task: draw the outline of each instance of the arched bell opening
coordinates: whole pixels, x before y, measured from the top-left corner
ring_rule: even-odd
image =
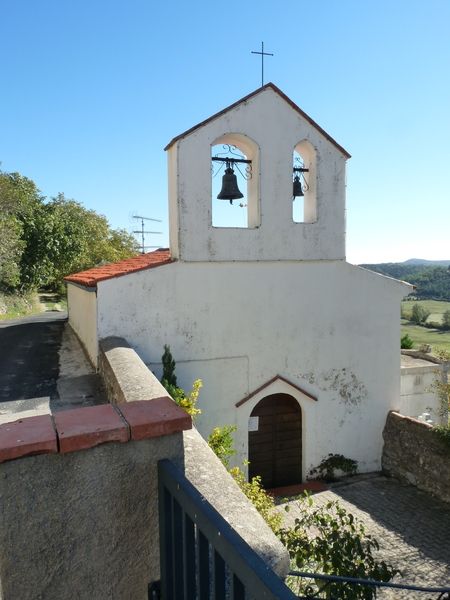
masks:
[[[280,393],[266,396],[255,406],[251,414],[252,427],[248,435],[249,480],[255,476],[260,476],[263,486],[267,489],[298,484],[302,481],[302,412],[297,400],[289,394]]]
[[[225,134],[211,143],[211,170],[212,174],[211,185],[212,227],[221,227],[254,228],[260,226],[259,196],[259,150],[257,144],[247,136],[240,134]]]
[[[293,177],[292,210],[293,221],[297,223],[313,223],[317,221],[316,182],[316,155],[315,150],[311,143],[306,140],[303,140],[295,146],[293,153]]]

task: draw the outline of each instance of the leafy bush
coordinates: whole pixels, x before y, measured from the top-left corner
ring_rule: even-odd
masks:
[[[448,380],[448,374],[443,380],[441,371],[437,370],[435,379],[431,387],[431,388],[438,397],[440,402],[438,413],[443,418],[448,417],[450,412],[450,384]],[[438,357],[444,362],[450,363],[450,353],[442,350],[437,352]]]
[[[236,454],[232,435],[236,430],[236,426],[232,425],[214,428],[208,438],[208,444],[222,462],[238,485],[241,490],[252,503],[275,534],[281,528],[282,520],[280,513],[276,512],[273,498],[263,489],[260,476],[254,477],[248,482],[241,468],[237,467],[229,468],[229,458]]]
[[[201,379],[196,379],[193,383],[191,391],[187,395],[183,388],[173,386],[168,384],[164,380],[161,382],[172,398],[173,398],[177,405],[184,409],[189,415],[194,418],[202,412],[196,405],[197,403],[200,390],[203,384]]]
[[[408,334],[406,334],[401,337],[401,349],[410,349],[414,346],[414,342],[413,341]]]
[[[357,473],[357,461],[347,458],[340,454],[330,454],[325,458],[324,458],[318,466],[310,470],[310,478],[318,478],[330,482],[336,480],[336,471],[341,471],[349,475],[353,475]]]
[[[378,550],[379,546],[377,541],[365,533],[364,526],[336,502],[329,502],[324,506],[312,508],[312,500],[306,491],[299,504],[301,516],[295,520],[295,526],[291,528],[282,528],[282,515],[276,511],[274,499],[263,489],[259,475],[247,481],[244,472],[237,466],[228,470],[240,488],[288,550],[292,562],[301,570],[319,573],[374,579],[388,581],[398,572],[383,561],[378,562],[373,558],[372,550]],[[215,427],[208,439],[208,443],[226,466],[231,455],[235,454],[232,433],[236,430],[236,426]],[[376,588],[361,588],[340,583],[327,588],[338,598],[345,600],[370,600],[376,596]],[[352,473],[356,472],[356,462],[341,455],[331,455],[320,464],[332,469],[335,464],[341,469]],[[322,589],[324,582],[317,581],[313,585],[303,580],[290,578],[288,583],[296,593],[315,593]]]
[[[228,425],[230,426],[217,427],[212,430],[207,440],[208,444],[224,465],[225,467],[229,468],[229,461],[230,457],[236,454],[234,447],[232,434],[237,430],[236,425]]]
[[[248,482],[243,471],[238,467],[234,467],[228,470],[242,491],[255,507],[275,534],[278,534],[282,523],[282,517],[280,513],[275,510],[275,504],[273,498],[263,489],[260,476],[255,476]]]
[[[416,302],[413,306],[411,316],[411,321],[418,325],[425,323],[430,314],[430,312],[425,309],[421,304],[417,303]]]
[[[27,292],[22,294],[16,293],[8,293],[0,291],[0,320],[18,317],[33,313],[39,311],[39,298],[35,292]]]
[[[428,321],[420,324],[422,325],[422,326],[429,329],[442,329],[442,327],[441,323],[434,321]]]
[[[444,330],[450,330],[450,310],[446,310],[443,314],[441,328]]]
[[[432,430],[436,436],[437,435],[450,449],[450,426],[442,425],[437,425],[439,426],[434,426]]]
[[[331,501],[322,506],[313,505],[312,498],[305,492],[299,503],[300,517],[296,518],[294,528],[279,530],[278,535],[288,550],[292,561],[297,569],[307,572],[377,580],[385,582],[390,581],[399,571],[383,561],[377,561],[373,555],[373,551],[379,551],[379,543],[371,536],[366,534],[364,525],[348,512],[336,501]],[[370,599],[376,597],[376,589],[351,585],[344,583],[331,583],[323,590],[327,597],[338,598],[342,600]],[[320,580],[314,580],[296,579],[291,585],[297,584],[300,589],[293,590],[297,593],[306,594],[318,593],[327,583]]]

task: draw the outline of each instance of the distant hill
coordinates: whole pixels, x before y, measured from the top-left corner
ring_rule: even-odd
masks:
[[[413,259],[415,258],[399,263],[362,264],[361,266],[370,270],[398,279],[406,281],[416,286],[413,295],[419,298],[428,299],[445,300],[450,301],[450,260],[446,261],[429,261],[422,259]]]
[[[429,260],[423,259],[413,258],[405,261],[401,263],[396,264],[406,265],[429,266],[441,266],[446,267],[450,266],[450,260]]]

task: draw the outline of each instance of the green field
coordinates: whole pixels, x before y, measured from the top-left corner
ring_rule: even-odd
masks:
[[[421,344],[431,344],[433,353],[437,350],[445,350],[450,352],[450,331],[442,331],[423,327],[409,323],[408,318],[411,314],[413,305],[417,303],[423,306],[430,314],[426,322],[434,322],[441,323],[443,314],[446,310],[450,310],[450,302],[429,300],[420,300],[416,301],[402,301],[402,319],[401,336],[408,334],[415,343],[414,348],[418,348]]]
[[[406,318],[410,318],[414,304],[419,304],[425,308],[430,314],[427,320],[429,322],[436,322],[440,323],[442,320],[442,316],[445,311],[450,309],[450,302],[443,301],[427,300],[419,300],[415,301],[402,301],[402,316]]]

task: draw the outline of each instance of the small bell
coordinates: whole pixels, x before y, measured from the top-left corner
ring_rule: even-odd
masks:
[[[220,192],[217,197],[217,199],[225,200],[229,200],[231,205],[234,199],[238,199],[243,198],[243,195],[238,188],[236,175],[231,167],[227,167],[223,176],[222,181],[222,188]]]
[[[299,175],[295,175],[295,177],[293,183],[293,198],[297,197],[301,197],[304,196],[304,195]]]

